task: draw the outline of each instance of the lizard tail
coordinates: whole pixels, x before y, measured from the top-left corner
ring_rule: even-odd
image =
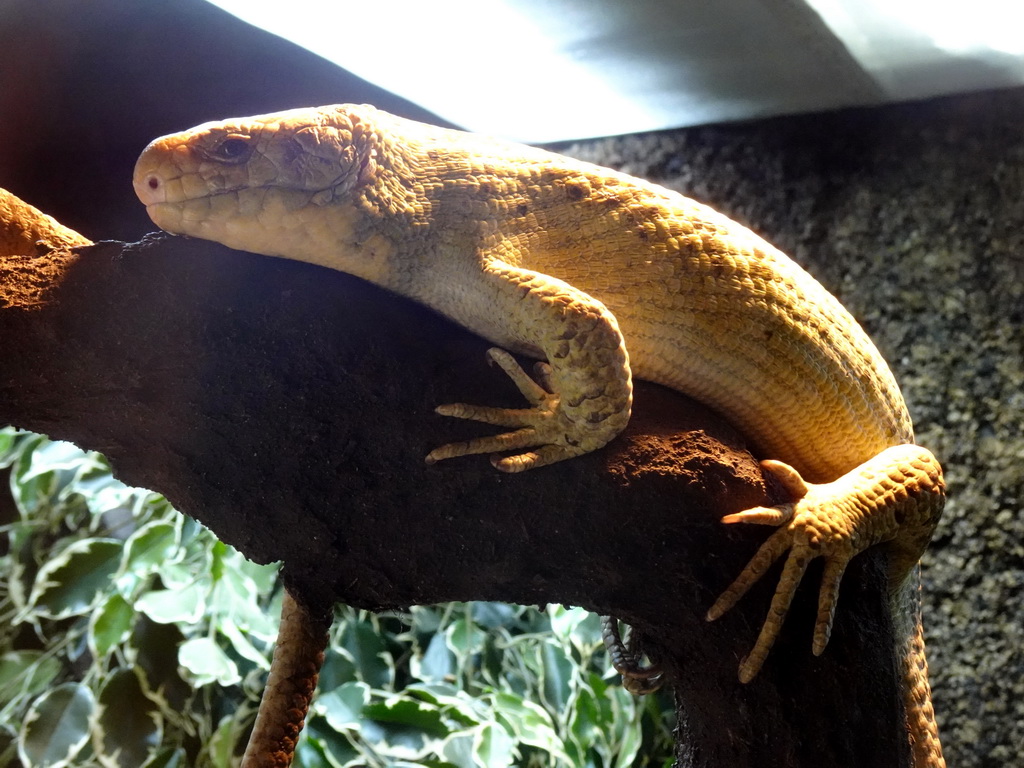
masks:
[[[288,768],[291,764],[298,738],[303,726],[317,682],[328,639],[330,616],[315,616],[307,607],[300,604],[286,588],[284,595],[279,633],[268,678],[253,730],[241,764],[241,768]]]
[[[904,706],[911,745],[914,768],[946,768],[939,736],[931,695],[920,605],[919,579],[910,578],[902,590],[901,600],[909,604],[907,613],[912,618],[913,626],[901,635],[906,638],[902,662]]]

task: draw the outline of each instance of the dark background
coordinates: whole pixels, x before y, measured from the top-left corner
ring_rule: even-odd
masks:
[[[925,616],[937,713],[950,766],[1014,765],[1024,745],[1024,428],[1024,90],[962,96],[927,102],[585,142],[564,149],[571,154],[656,180],[715,206],[758,231],[810,269],[862,321],[894,368],[914,415],[919,441],[934,450],[945,466],[951,497],[933,549],[925,559]],[[150,138],[208,120],[335,102],[366,102],[415,119],[431,119],[427,113],[297,48],[195,0],[176,2],[93,0],[89,3],[7,0],[0,8],[0,184],[90,238],[132,240],[153,229],[130,187],[133,162]]]
[[[129,182],[136,157],[152,138],[207,121],[297,107],[344,102],[368,103],[411,118],[445,124],[423,109],[347,73],[318,56],[241,21],[201,0],[99,0],[76,4],[60,0],[4,0],[0,5],[0,185],[90,238],[132,240],[154,228],[137,202]]]

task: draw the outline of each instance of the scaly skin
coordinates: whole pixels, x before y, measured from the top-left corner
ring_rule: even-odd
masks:
[[[943,766],[929,694],[916,602],[911,593],[918,560],[936,524],[944,501],[941,468],[928,451],[914,444],[910,417],[893,376],[868,337],[844,308],[807,273],[759,237],[703,205],[651,183],[533,148],[406,121],[366,106],[342,105],[208,124],[154,141],[137,161],[134,186],[155,224],[168,231],[214,240],[238,249],[314,263],[347,272],[417,300],[501,346],[543,360],[535,383],[502,348],[489,353],[520,388],[531,407],[520,410],[455,404],[438,407],[440,413],[508,428],[504,434],[438,447],[427,458],[434,461],[470,454],[502,452],[491,460],[500,471],[518,472],[595,450],[614,438],[629,420],[633,376],[672,387],[716,408],[740,428],[793,497],[790,504],[732,514],[725,521],[778,525],[762,549],[708,613],[713,620],[729,609],[778,556],[790,554],[759,640],[739,670],[744,682],[755,676],[770,650],[809,559],[821,556],[827,560],[813,650],[819,654],[827,641],[842,572],[852,556],[877,543],[890,548],[890,590],[904,653],[908,723],[917,766]]]
[[[313,615],[285,589],[280,627],[270,672],[253,730],[241,763],[241,768],[287,768],[291,765],[296,746],[315,690],[327,643],[330,619]]]

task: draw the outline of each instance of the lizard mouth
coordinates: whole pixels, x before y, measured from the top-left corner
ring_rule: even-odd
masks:
[[[138,198],[145,206],[150,219],[160,228],[176,234],[189,234],[198,223],[208,217],[212,198],[237,193],[242,187],[212,191],[194,186],[191,191],[184,176],[137,167],[133,180],[133,187]]]
[[[322,189],[314,188],[308,189],[298,185],[293,186],[286,184],[267,184],[260,187],[253,187],[244,183],[214,188],[194,183],[190,185],[186,177],[182,176],[169,177],[157,171],[142,172],[138,171],[133,179],[133,186],[138,199],[149,209],[167,206],[183,205],[201,200],[210,200],[226,196],[236,196],[242,193],[262,191],[269,194],[272,190],[278,190],[288,193],[301,193],[313,197],[333,189],[335,185],[330,185]]]

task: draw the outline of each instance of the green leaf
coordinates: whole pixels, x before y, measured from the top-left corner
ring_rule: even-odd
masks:
[[[584,658],[591,656],[596,652],[604,652],[604,645],[602,635],[601,619],[597,614],[584,610],[584,616],[572,629],[570,633],[570,639],[572,643],[580,652]],[[606,663],[602,660],[602,664]]]
[[[325,654],[325,660],[319,676],[319,690],[328,691],[338,688],[346,683],[355,681],[357,677],[354,663],[347,655],[339,652],[333,648],[328,648]]]
[[[121,574],[130,574],[140,578],[147,576],[158,569],[176,552],[178,545],[178,527],[169,522],[155,521],[145,525],[134,532],[124,544],[124,554],[120,569]]]
[[[207,613],[245,629],[247,633],[268,641],[272,640],[277,635],[277,624],[276,617],[279,612],[272,618],[260,604],[261,594],[257,591],[255,582],[247,576],[235,572],[235,564],[246,562],[235,552],[234,564],[230,558],[225,561],[229,563],[228,570],[221,573],[221,578],[215,581],[207,599]]]
[[[56,557],[44,564],[37,574],[29,600],[38,615],[58,619],[87,613],[110,586],[111,578],[119,565],[122,549],[122,542],[108,539],[84,539],[70,545]]]
[[[555,730],[551,717],[548,712],[536,704],[509,693],[497,693],[494,698],[494,713],[500,721],[506,724],[511,731],[522,743],[542,749],[556,757],[562,758],[568,763],[568,757],[564,752],[564,747]]]
[[[511,765],[515,746],[515,742],[505,729],[495,723],[486,723],[478,729],[474,738],[473,751],[475,762],[484,768],[504,768]]]
[[[193,542],[189,554],[194,555],[183,561],[171,560],[160,565],[157,572],[160,581],[166,589],[179,589],[190,586],[197,581],[197,574],[207,574],[209,571],[204,552],[192,552],[191,550],[202,550],[202,543]]]
[[[415,683],[406,687],[402,693],[433,704],[443,712],[444,716],[464,726],[472,726],[478,724],[488,717],[489,713],[482,701],[471,696],[453,685],[446,683]]]
[[[425,734],[417,728],[401,724],[379,722],[372,720],[365,720],[360,726],[360,736],[364,741],[373,746],[373,750],[381,755],[392,758],[415,760],[422,758],[429,750],[428,740]]]
[[[137,613],[119,594],[112,594],[93,614],[90,621],[88,641],[91,652],[96,659],[105,658],[112,649],[127,640]]]
[[[5,768],[18,768],[18,764],[15,758],[17,751],[17,735],[7,724],[0,724],[0,767]]]
[[[94,731],[94,748],[101,763],[108,768],[135,768],[143,764],[160,742],[163,729],[162,717],[154,704],[144,694],[136,672],[132,669],[119,669],[112,673],[104,684],[99,696],[99,714]]]
[[[206,607],[206,596],[208,592],[208,586],[198,581],[179,589],[156,590],[143,594],[135,603],[135,609],[144,613],[155,622],[165,624],[169,623],[196,624],[204,614]]]
[[[233,718],[229,715],[222,718],[216,729],[206,745],[204,750],[209,759],[208,764],[214,768],[231,768],[235,762],[232,758],[235,744],[233,736]]]
[[[614,768],[627,768],[632,765],[640,749],[642,738],[640,721],[642,706],[641,701],[620,686],[611,686],[602,680],[601,684],[606,686],[602,695],[608,706],[604,711],[604,715],[609,721],[607,732],[611,738],[611,745],[615,753]],[[600,678],[596,675],[591,675],[592,688]]]
[[[591,749],[596,749],[603,754],[607,752],[607,741],[605,729],[611,725],[610,721],[602,712],[600,699],[589,686],[581,685],[577,689],[577,693],[570,723],[570,730],[572,739],[584,753]]]
[[[392,723],[410,726],[419,731],[435,737],[446,737],[450,730],[436,707],[425,702],[416,700],[399,695],[391,697],[384,701],[372,702],[363,707],[362,716],[383,723]]]
[[[444,634],[436,634],[431,637],[426,650],[419,662],[418,669],[414,668],[415,675],[426,682],[439,682],[453,678],[455,667],[455,657],[447,642]]]
[[[341,646],[348,652],[354,663],[359,677],[373,688],[386,689],[391,685],[394,671],[390,663],[390,659],[384,639],[369,622],[355,620],[348,622],[342,635]]]
[[[440,630],[443,618],[446,614],[444,607],[434,606],[419,606],[415,605],[410,607],[409,611],[409,615],[412,621],[412,625],[413,631],[421,636],[435,634]]]
[[[571,658],[568,658],[563,648],[550,641],[542,644],[540,649],[542,668],[543,689],[542,693],[545,701],[558,712],[563,712],[573,692],[574,672],[576,668]]]
[[[579,686],[575,709],[570,725],[574,740],[584,750],[593,750],[600,756],[602,764],[624,768],[632,764],[639,749],[641,736],[636,699],[624,689],[618,686],[611,686],[596,673],[588,673],[585,683]]]
[[[143,614],[136,620],[128,646],[134,650],[135,663],[143,672],[143,683],[148,693],[166,700],[167,708],[172,711],[183,711],[194,692],[194,688],[182,680],[178,660],[178,647],[185,639],[177,625],[163,625],[154,622]]]
[[[369,686],[361,682],[351,682],[343,685],[338,688],[319,695],[314,699],[313,706],[314,711],[323,716],[334,731],[342,731],[346,729],[358,729],[362,721],[364,708],[370,700],[370,691]]]
[[[0,428],[0,467],[6,467],[16,458],[15,446],[17,442],[18,433],[12,428],[8,427]]]
[[[442,754],[446,760],[458,768],[477,768],[477,764],[474,758],[474,752],[475,730],[456,734],[446,740],[442,748]]]
[[[147,491],[127,486],[115,478],[107,467],[104,465],[91,467],[88,471],[79,474],[73,485],[73,490],[84,498],[91,512],[97,516],[112,510],[131,507],[133,500],[151,497],[160,498]]]
[[[237,666],[211,638],[197,638],[184,642],[179,649],[178,656],[179,663],[191,674],[197,687],[216,682],[223,686],[233,685],[241,680]]]
[[[293,762],[293,768],[335,768],[336,763],[330,760],[323,740],[310,737],[305,731],[296,746]]]
[[[589,611],[577,607],[568,608],[552,604],[548,609],[552,632],[559,640],[569,640],[579,625],[592,615]]]
[[[638,719],[625,721],[626,727],[622,729],[621,737],[615,762],[615,768],[628,768],[633,765],[642,745],[642,737],[641,726]],[[623,718],[617,718],[616,723],[623,723]]]
[[[155,753],[147,762],[143,764],[142,768],[186,768],[187,755],[183,748],[178,747],[176,748],[165,748]]]
[[[437,683],[423,682],[421,683],[413,683],[407,686],[403,692],[406,694],[435,705],[439,705],[450,700],[455,700],[459,693],[459,689],[448,683]]]
[[[89,737],[90,721],[96,706],[95,698],[89,688],[79,683],[67,683],[52,689],[35,701],[27,714],[19,735],[19,757],[24,765],[34,768],[56,768],[68,765],[85,744]]]
[[[216,625],[219,631],[231,644],[233,649],[243,658],[253,662],[262,669],[269,670],[270,666],[267,656],[256,648],[230,618],[224,618]]]
[[[12,651],[0,656],[0,707],[19,697],[31,697],[47,688],[62,670],[62,665],[58,659],[41,651],[26,650],[24,651]]]
[[[37,477],[24,478],[30,469],[34,451],[39,447],[49,442],[44,436],[24,433],[17,436],[9,457],[11,461],[11,494],[24,520],[31,519],[34,511],[45,508],[53,491],[54,479],[52,475],[45,479]]]
[[[518,612],[516,608],[506,603],[480,601],[472,603],[471,614],[474,621],[479,625],[491,630],[501,627],[510,627],[516,625],[518,618]]]
[[[479,628],[471,621],[460,619],[451,624],[446,632],[449,647],[457,654],[463,657],[478,653],[483,649],[486,633]]]
[[[21,461],[27,465],[31,458],[31,453],[40,445],[48,441],[45,436],[26,431],[22,431],[12,427],[4,427],[3,433],[11,436],[11,441],[8,448],[0,457],[0,466],[6,466]]]
[[[213,571],[215,587],[215,596],[211,601],[211,608],[219,614],[230,614],[236,601],[251,603],[259,596],[254,580],[242,570],[243,564],[247,562],[235,549],[224,546],[222,554],[214,560],[221,566]]]
[[[65,471],[76,473],[90,467],[99,465],[96,459],[97,454],[88,454],[70,442],[60,441],[44,441],[39,444],[32,453],[29,467],[22,477],[23,480],[28,480],[46,473],[56,471]]]
[[[344,733],[333,730],[324,718],[315,715],[308,719],[307,724],[299,743],[300,748],[306,740],[314,741],[321,746],[332,768],[339,768],[343,766],[351,766],[366,765],[366,760],[356,761],[360,757],[360,753]],[[299,755],[294,762],[294,768],[307,768],[306,764]]]

